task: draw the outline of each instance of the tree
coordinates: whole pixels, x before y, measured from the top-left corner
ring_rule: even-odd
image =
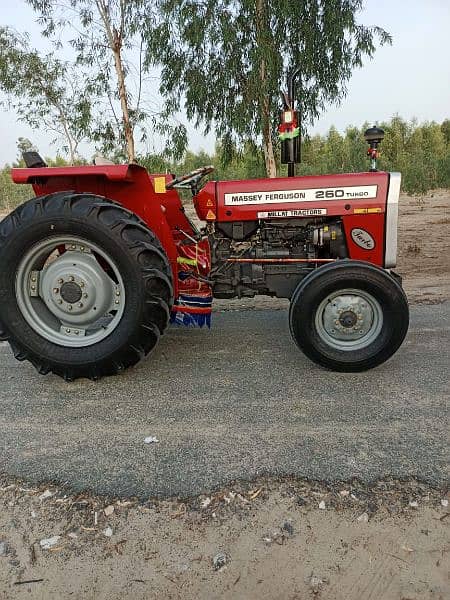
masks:
[[[136,160],[136,128],[141,127],[141,134],[145,139],[145,129],[144,124],[149,115],[143,107],[143,99],[142,86],[145,69],[142,63],[142,37],[141,26],[146,18],[150,18],[152,2],[147,0],[26,0],[38,14],[44,35],[55,40],[57,45],[61,46],[60,35],[65,30],[75,32],[75,38],[68,40],[76,53],[76,64],[88,67],[95,83],[95,92],[99,99],[99,104],[94,126],[91,131],[91,138],[100,143],[103,151],[116,154],[119,146],[130,163]],[[131,59],[137,53],[139,66],[134,65]],[[135,77],[129,77],[132,71]]]
[[[370,57],[374,54],[376,39],[382,44],[391,42],[389,34],[379,27],[366,27],[357,23],[356,16],[362,6],[362,0],[184,0],[157,0],[158,21],[147,37],[147,61],[162,65],[161,92],[168,100],[173,111],[185,106],[188,117],[195,119],[197,125],[204,124],[207,133],[213,126],[227,148],[247,140],[262,140],[267,175],[276,176],[274,142],[276,138],[276,115],[279,109],[279,90],[288,71],[299,64],[302,72],[302,80],[308,84],[300,90],[301,104],[304,117],[310,121],[316,118],[326,103],[340,101],[346,92],[346,84],[354,68],[361,66],[364,56]]]
[[[60,143],[73,164],[77,158],[78,147],[81,141],[86,138],[91,117],[91,104],[89,96],[90,90],[84,77],[82,86],[80,74],[67,63],[58,59],[52,54],[42,55],[30,47],[27,38],[5,27],[0,27],[0,89],[7,97],[0,104],[6,107],[14,109],[19,119],[34,129],[46,129],[55,134],[54,143]]]

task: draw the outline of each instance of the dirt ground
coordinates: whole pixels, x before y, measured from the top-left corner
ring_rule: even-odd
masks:
[[[131,499],[74,497],[66,490],[52,486],[31,489],[27,484],[0,478],[0,599],[127,599],[258,599],[305,600],[312,597],[327,600],[443,600],[450,597],[450,552],[448,495],[446,490],[434,490],[414,481],[379,481],[371,489],[354,482],[332,488],[308,482],[269,480],[235,484],[212,495],[196,498],[141,502]],[[404,286],[411,302],[437,303],[450,299],[450,190],[439,190],[422,197],[401,196],[399,227],[399,260],[397,270],[404,278]],[[217,302],[216,309],[262,308],[287,305],[285,301],[262,297],[245,301]]]
[[[402,195],[400,199],[399,222],[399,241],[398,264],[397,271],[404,277],[404,287],[411,302],[436,303],[441,302],[450,298],[450,190],[437,190],[425,196],[413,197]]]
[[[31,489],[24,484],[3,480],[0,489],[0,599],[7,600],[25,598],[46,599],[156,599],[211,600],[215,599],[346,600],[442,600],[449,597],[450,549],[448,499],[444,491],[433,491],[416,482],[379,482],[370,488],[354,483],[328,488],[310,483],[285,480],[237,483],[213,495],[185,500],[138,502],[132,499],[93,498],[86,495],[72,496],[54,487]]]

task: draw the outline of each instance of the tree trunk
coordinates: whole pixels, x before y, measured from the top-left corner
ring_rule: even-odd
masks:
[[[274,179],[277,175],[272,136],[271,119],[268,97],[263,100],[262,112],[263,132],[263,149],[267,176]]]
[[[130,120],[128,102],[125,81],[125,77],[121,55],[120,47],[117,44],[113,51],[116,73],[117,74],[119,95],[122,113],[122,116],[127,153],[129,163],[135,162],[135,149],[133,128]]]
[[[68,143],[69,154],[70,158],[70,164],[73,165],[75,164],[76,154],[76,149],[74,145],[74,141],[68,127],[66,117],[62,108],[60,105],[55,105],[58,111],[60,116],[60,121],[63,128],[64,134]]]
[[[126,145],[128,160],[130,163],[135,161],[135,154],[134,133],[133,126],[130,119],[125,77],[121,53],[124,27],[124,22],[125,0],[122,0],[120,4],[120,25],[117,30],[113,24],[111,14],[111,9],[108,3],[104,0],[96,0],[97,9],[102,19],[109,44],[114,57],[114,62],[117,78],[119,96],[122,114],[123,129]]]
[[[267,176],[270,178],[276,177],[276,165],[273,148],[270,106],[270,101],[266,91],[268,90],[267,75],[266,52],[268,43],[267,36],[269,35],[268,26],[267,3],[263,0],[256,0],[256,38],[260,59],[259,69],[260,89],[260,116],[262,125],[263,149]]]

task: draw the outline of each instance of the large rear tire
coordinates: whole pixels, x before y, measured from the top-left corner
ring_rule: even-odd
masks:
[[[136,215],[105,198],[89,194],[62,192],[32,199],[19,207],[0,223],[0,339],[9,341],[17,360],[29,360],[41,374],[52,372],[68,380],[84,377],[94,379],[115,374],[135,364],[152,350],[168,324],[173,300],[172,274],[168,259],[158,239]]]
[[[384,362],[394,354],[403,342],[409,326],[409,312],[407,300],[401,285],[387,272],[368,263],[356,261],[343,260],[319,268],[300,282],[291,299],[289,318],[291,334],[299,347],[311,360],[325,367],[336,371],[353,372],[368,370]]]

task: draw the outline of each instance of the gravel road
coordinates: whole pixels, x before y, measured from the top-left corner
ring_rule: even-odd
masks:
[[[212,331],[172,328],[151,357],[124,375],[95,383],[83,380],[69,384],[53,376],[41,377],[28,364],[15,362],[7,345],[0,343],[0,471],[32,481],[66,482],[71,489],[123,496],[190,496],[210,490],[235,479],[249,480],[259,475],[292,475],[330,482],[358,478],[364,482],[386,477],[416,477],[433,485],[442,485],[448,478],[447,466],[450,332],[450,303],[440,305],[411,307],[411,329],[401,350],[387,363],[365,374],[336,374],[314,366],[296,348],[288,335],[287,312],[269,310],[216,313]],[[157,436],[158,443],[144,444],[146,436]]]

